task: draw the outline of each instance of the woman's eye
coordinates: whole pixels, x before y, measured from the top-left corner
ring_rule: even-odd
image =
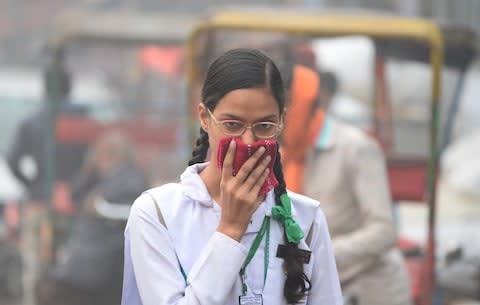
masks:
[[[227,128],[231,130],[241,129],[243,128],[243,124],[242,122],[234,121],[224,121],[222,124]]]
[[[274,128],[275,125],[271,123],[260,123],[256,125],[256,128],[260,130],[268,130]]]

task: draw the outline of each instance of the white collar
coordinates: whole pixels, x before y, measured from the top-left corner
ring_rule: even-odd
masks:
[[[184,195],[195,201],[200,203],[208,207],[214,207],[214,201],[210,195],[205,184],[201,178],[199,174],[204,169],[208,166],[209,162],[205,162],[192,165],[186,168],[184,172],[180,176],[181,185],[183,186],[183,191]]]
[[[205,162],[192,165],[186,168],[180,177],[183,193],[186,197],[207,207],[214,207],[215,203],[209,193],[205,184],[201,178],[199,173],[208,166],[209,162]],[[264,216],[270,216],[272,207],[276,204],[273,190],[267,194],[265,199],[252,216],[252,224],[247,231],[259,229]]]

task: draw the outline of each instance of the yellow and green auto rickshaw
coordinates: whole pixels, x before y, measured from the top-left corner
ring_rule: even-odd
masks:
[[[425,201],[428,209],[428,232],[424,248],[419,255],[408,255],[407,264],[410,275],[412,299],[419,305],[431,304],[435,280],[435,217],[438,171],[441,86],[441,74],[444,63],[460,67],[453,51],[463,50],[450,43],[451,48],[445,48],[447,35],[438,24],[430,20],[395,16],[383,13],[363,11],[324,11],[255,7],[253,8],[233,8],[215,11],[207,18],[198,23],[188,41],[188,66],[190,102],[188,108],[191,120],[189,128],[189,141],[193,143],[197,128],[195,121],[195,107],[199,100],[199,89],[207,66],[214,58],[227,49],[235,47],[256,47],[264,49],[278,62],[290,60],[292,55],[287,49],[293,45],[305,46],[312,39],[333,39],[337,37],[361,36],[368,39],[374,50],[374,59],[371,63],[369,75],[374,79],[370,105],[373,106],[374,120],[373,134],[383,146],[388,160],[388,170],[393,201]],[[428,66],[429,85],[423,90],[427,91],[427,97],[424,103],[429,109],[423,123],[423,135],[414,146],[421,146],[424,153],[402,151],[403,146],[395,130],[398,120],[395,119],[396,111],[388,104],[385,65],[390,58],[424,62]],[[401,240],[400,244],[407,248],[411,244]],[[402,124],[409,126],[408,119],[403,118]],[[444,62],[444,53],[452,55]],[[472,59],[468,57],[464,62],[468,62]]]

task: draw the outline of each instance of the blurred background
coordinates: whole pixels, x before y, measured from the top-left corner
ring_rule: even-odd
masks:
[[[235,10],[248,5],[261,5],[263,9],[348,11],[351,15],[375,14],[432,20],[441,27],[451,46],[441,73],[440,122],[438,145],[440,173],[436,195],[435,233],[438,276],[450,271],[457,294],[455,299],[466,304],[480,304],[480,159],[480,63],[477,55],[480,38],[480,0],[293,0],[283,1],[183,0],[171,1],[149,0],[46,0],[40,1],[0,0],[0,204],[0,305],[37,304],[39,295],[56,286],[39,287],[39,279],[54,266],[58,266],[55,281],[66,278],[68,285],[101,286],[106,295],[98,304],[118,304],[124,220],[130,203],[143,189],[177,179],[190,155],[191,131],[197,127],[191,111],[202,76],[188,78],[186,41],[197,24],[225,7]],[[220,51],[237,46],[262,46],[279,62],[292,58],[336,75],[343,99],[331,109],[335,115],[361,128],[372,130],[379,126],[387,126],[390,131],[383,139],[389,155],[428,160],[431,112],[431,64],[413,48],[406,47],[404,57],[388,56],[392,50],[386,47],[383,62],[378,62],[378,43],[366,36],[312,37],[266,33],[257,34],[219,29],[200,35],[196,64],[200,73]],[[422,254],[428,236],[430,209],[422,196],[399,201],[394,208],[399,234]],[[98,261],[86,260],[93,271],[86,270],[74,255],[83,251]],[[427,176],[421,181],[402,181],[406,185],[425,193]],[[390,112],[379,113],[376,107],[381,95]],[[92,303],[100,297],[92,294],[85,299],[79,298],[79,304]],[[455,259],[469,262],[456,269],[447,269]],[[94,273],[98,283],[91,280]]]

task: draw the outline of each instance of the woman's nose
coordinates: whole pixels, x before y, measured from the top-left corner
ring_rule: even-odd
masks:
[[[252,144],[257,141],[255,134],[253,132],[252,128],[247,128],[242,135],[241,138],[242,141],[247,144]]]

